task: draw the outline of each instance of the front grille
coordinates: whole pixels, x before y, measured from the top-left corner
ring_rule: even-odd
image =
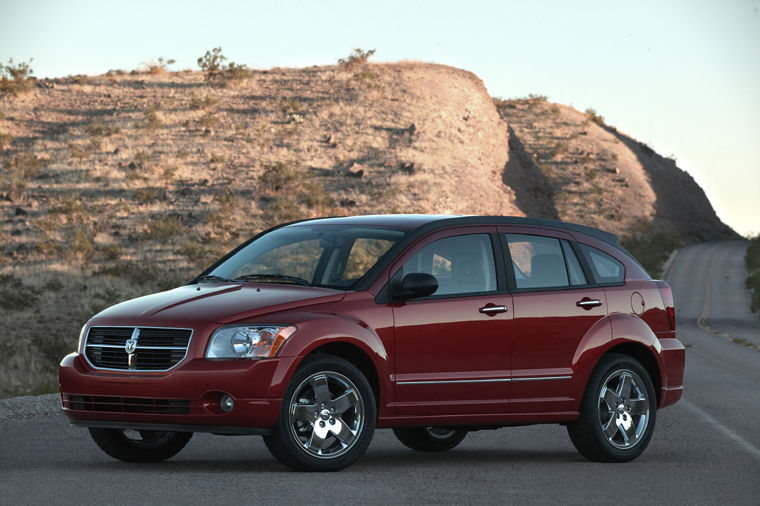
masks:
[[[192,333],[190,329],[139,327],[93,327],[89,329],[85,347],[85,356],[94,368],[117,370],[154,371],[163,371],[171,368],[178,364],[185,356]],[[136,344],[132,353],[128,353],[127,346],[129,340],[134,340]]]
[[[74,410],[106,412],[141,413],[156,414],[190,414],[190,401],[178,399],[164,399],[98,396],[72,395],[66,394],[64,398],[64,407]]]

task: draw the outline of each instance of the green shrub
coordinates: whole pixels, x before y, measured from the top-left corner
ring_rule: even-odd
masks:
[[[161,188],[155,187],[148,187],[144,188],[139,188],[133,191],[133,195],[134,199],[141,203],[145,204],[165,199],[166,197],[165,191]]]
[[[2,183],[0,183],[0,187],[4,189],[22,188],[32,179],[37,176],[40,170],[49,164],[50,159],[45,158],[41,158],[32,153],[27,152],[16,155],[11,159],[6,160],[3,165],[3,174]]]
[[[684,238],[677,232],[654,232],[652,223],[641,219],[629,227],[627,235],[621,239],[620,243],[637,259],[653,278],[660,278],[663,274],[663,266],[671,253],[685,244]]]
[[[760,235],[751,238],[745,256],[745,262],[748,275],[746,281],[746,286],[751,292],[751,311],[760,313]]]
[[[40,296],[37,290],[33,287],[24,284],[21,280],[10,274],[2,274],[0,277],[0,307],[6,310],[20,311],[26,309],[31,309],[37,302]]]
[[[164,59],[163,57],[159,57],[156,62],[152,61],[145,64],[146,72],[152,74],[162,74],[167,71],[167,67],[177,62],[173,59]]]
[[[602,127],[606,126],[603,116],[599,115],[594,108],[587,108],[585,111],[588,119],[594,123]]]
[[[217,47],[206,52],[204,56],[198,58],[197,63],[201,70],[205,72],[207,81],[224,80],[241,79],[249,76],[250,72],[245,65],[239,65],[233,62],[223,65],[227,59],[221,52],[221,47]]]
[[[180,217],[176,215],[168,215],[161,218],[148,222],[146,230],[143,234],[143,238],[148,240],[165,241],[176,237],[182,234],[184,230],[184,227]]]
[[[101,121],[97,121],[97,122],[90,124],[84,126],[83,129],[85,133],[92,137],[105,136],[111,136],[120,133],[120,129],[117,127],[104,125]]]

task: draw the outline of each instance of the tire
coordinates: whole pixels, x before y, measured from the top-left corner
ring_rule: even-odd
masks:
[[[603,357],[589,380],[580,408],[580,415],[578,419],[567,426],[572,443],[583,456],[590,460],[600,462],[626,462],[637,458],[649,444],[654,430],[656,417],[656,395],[652,381],[648,373],[638,361],[626,355],[611,354]]]
[[[278,421],[271,435],[263,437],[267,447],[274,457],[284,465],[299,471],[336,471],[351,465],[363,455],[370,443],[374,433],[377,415],[374,393],[368,381],[359,369],[349,362],[339,357],[328,355],[320,355],[305,360],[293,376],[284,397]]]
[[[450,450],[460,444],[467,434],[467,430],[458,430],[440,427],[414,427],[410,428],[394,428],[393,431],[398,440],[407,447],[414,450],[430,452],[441,452]]]
[[[193,437],[193,432],[166,432],[113,429],[89,428],[90,435],[99,447],[107,454],[117,459],[128,462],[161,462],[177,454],[189,441]]]

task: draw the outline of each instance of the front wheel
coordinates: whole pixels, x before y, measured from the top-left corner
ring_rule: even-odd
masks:
[[[656,409],[656,394],[649,374],[636,359],[623,355],[611,354],[602,358],[590,379],[581,404],[580,418],[567,426],[570,437],[577,450],[589,460],[601,462],[626,462],[634,459],[642,453],[651,439],[655,425]]]
[[[128,462],[158,462],[163,461],[175,455],[188,443],[192,436],[193,432],[166,432],[139,430],[90,428],[89,432],[96,443],[105,453],[117,459]]]
[[[368,381],[361,371],[348,361],[336,356],[325,355],[307,359],[294,375],[285,394],[279,418],[271,436],[265,436],[264,440],[271,453],[282,463],[296,470],[311,471],[334,471],[347,467],[358,459],[366,450],[372,438],[376,422],[376,409],[374,393]]]
[[[439,452],[450,450],[460,444],[467,434],[466,430],[459,430],[442,427],[413,427],[411,428],[394,428],[393,431],[399,441],[409,448],[420,451]]]

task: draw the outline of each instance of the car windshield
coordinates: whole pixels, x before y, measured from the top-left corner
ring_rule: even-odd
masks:
[[[374,227],[364,227],[333,225],[299,225],[280,228],[266,234],[247,245],[214,269],[200,278],[200,282],[214,282],[230,280],[239,281],[296,284],[346,289],[350,289],[391,247],[405,235],[406,231]]]

